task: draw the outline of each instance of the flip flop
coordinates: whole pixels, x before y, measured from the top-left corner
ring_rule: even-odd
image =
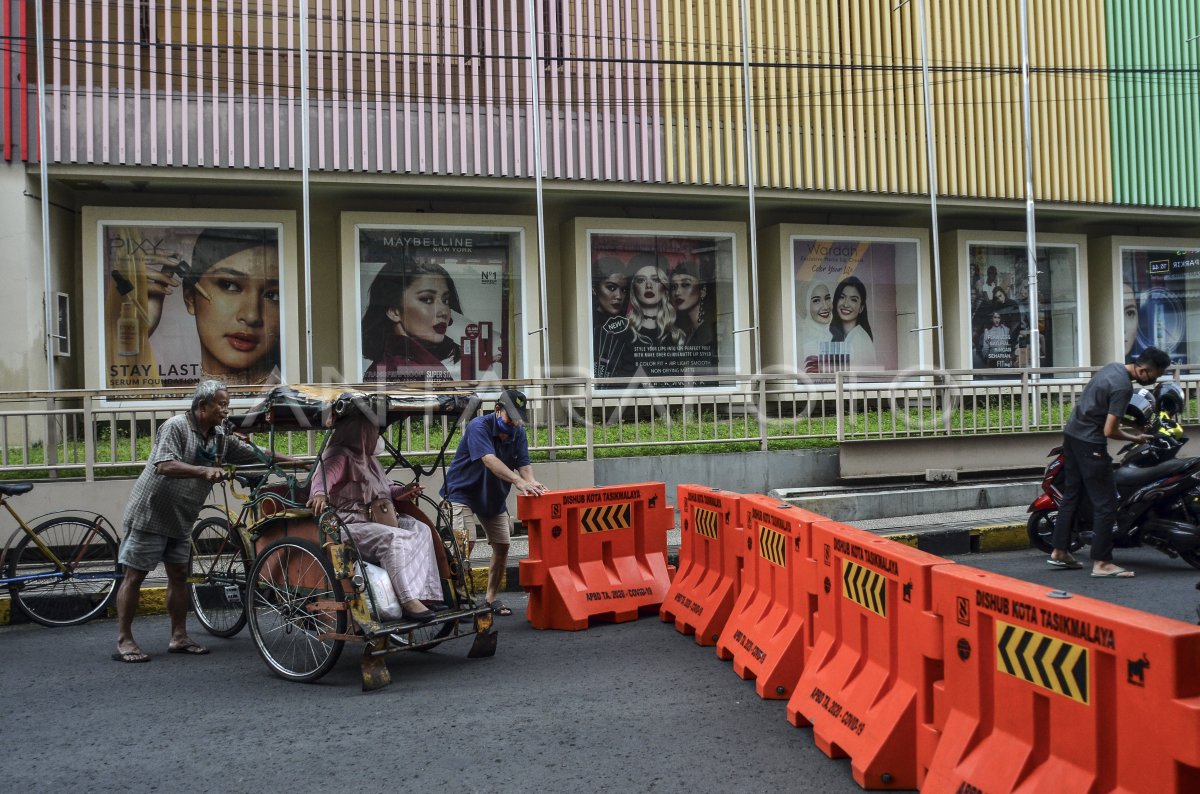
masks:
[[[206,655],[210,653],[209,649],[201,646],[193,642],[185,645],[173,647],[169,647],[167,652],[171,654],[198,655]]]
[[[1093,572],[1089,575],[1094,578],[1113,578],[1126,579],[1135,577],[1135,573],[1122,568],[1117,568],[1109,572],[1103,573],[1097,573]]]
[[[144,653],[139,651],[133,652],[116,652],[111,655],[112,660],[125,663],[145,663],[150,661],[151,657]]]
[[[1083,563],[1077,560],[1071,560],[1067,561],[1050,558],[1046,560],[1046,564],[1052,568],[1057,569],[1071,569],[1075,570],[1084,568]]]
[[[509,607],[505,606],[501,600],[497,599],[498,600],[485,602],[495,615],[502,616],[511,616],[513,613]]]

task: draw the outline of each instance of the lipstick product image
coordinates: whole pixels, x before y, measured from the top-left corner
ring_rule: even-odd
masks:
[[[478,354],[478,368],[481,370],[486,370],[491,368],[493,363],[493,350],[492,323],[489,321],[483,321],[479,323]]]
[[[461,354],[461,380],[471,380],[475,379],[476,373],[475,340],[464,336],[460,338]]]

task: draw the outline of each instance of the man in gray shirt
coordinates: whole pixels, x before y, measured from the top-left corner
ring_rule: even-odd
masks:
[[[1080,501],[1086,493],[1094,509],[1093,536],[1090,551],[1093,577],[1132,578],[1135,574],[1112,564],[1113,530],[1117,507],[1117,496],[1107,444],[1109,439],[1141,443],[1151,439],[1147,434],[1127,431],[1119,426],[1132,396],[1134,382],[1147,386],[1152,385],[1170,365],[1170,358],[1164,351],[1151,347],[1143,351],[1133,364],[1110,363],[1096,372],[1077,401],[1065,427],[1063,444],[1064,474],[1063,498],[1054,527],[1053,551],[1047,565],[1058,568],[1083,568],[1069,552],[1071,531]]]
[[[168,579],[166,605],[172,627],[168,653],[203,655],[209,651],[189,638],[186,629],[188,598],[186,586],[190,553],[190,531],[214,484],[224,479],[220,446],[224,448],[223,459],[235,463],[255,463],[269,459],[292,461],[290,457],[272,452],[261,452],[236,436],[223,434],[223,423],[229,413],[229,396],[223,384],[214,380],[206,380],[197,385],[189,412],[168,419],[158,430],[149,460],[135,483],[125,512],[119,559],[125,570],[117,598],[118,628],[117,652],[112,655],[113,660],[129,663],[148,662],[151,658],[143,652],[132,636],[132,623],[139,601],[140,588],[148,572],[163,562]]]

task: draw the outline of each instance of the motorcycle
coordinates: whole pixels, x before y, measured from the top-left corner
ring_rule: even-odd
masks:
[[[1155,422],[1153,439],[1145,443],[1125,445],[1118,454],[1120,461],[1114,465],[1114,480],[1119,497],[1113,541],[1116,548],[1152,547],[1174,558],[1181,558],[1191,566],[1200,569],[1200,458],[1176,458],[1177,453],[1187,440],[1172,426],[1165,425],[1161,416]],[[1054,524],[1062,497],[1061,489],[1064,477],[1062,448],[1051,450],[1052,461],[1045,468],[1041,492],[1028,509],[1027,533],[1032,546],[1051,553]],[[1091,532],[1077,529],[1091,526],[1091,505],[1084,497],[1077,512],[1069,548],[1074,552],[1090,541]]]

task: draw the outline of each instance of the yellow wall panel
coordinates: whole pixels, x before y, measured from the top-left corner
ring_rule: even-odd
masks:
[[[759,187],[920,194],[928,190],[918,12],[921,4],[913,0],[896,10],[895,3],[876,0],[747,0],[750,26],[751,108]],[[1021,199],[1025,190],[1020,62],[1019,0],[926,0],[936,159],[942,195]],[[1107,95],[1103,0],[1041,0],[1030,3],[1035,192],[1040,200],[1103,202],[1112,200]],[[668,124],[667,176],[672,181],[708,184],[745,185],[745,165],[742,88],[741,6],[739,0],[661,0],[662,58],[689,60],[689,64],[665,66],[664,108]]]

